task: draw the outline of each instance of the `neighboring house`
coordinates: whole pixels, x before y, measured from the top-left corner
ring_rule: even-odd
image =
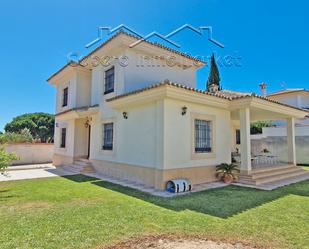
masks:
[[[299,108],[306,109],[309,111],[309,91],[304,89],[305,88],[298,88],[294,89],[288,89],[268,94],[267,97],[274,100],[294,106]]]
[[[289,167],[296,164],[294,119],[303,118],[307,113],[300,109],[251,94],[222,90],[209,92],[196,89],[196,71],[203,66],[204,62],[182,53],[155,43],[144,41],[133,47],[129,46],[139,38],[123,32],[119,32],[80,61],[84,66],[76,66],[66,65],[50,77],[48,81],[57,88],[57,96],[54,165],[70,165],[83,158],[87,158],[97,172],[137,182],[163,190],[168,180],[178,178],[188,178],[195,184],[216,181],[215,165],[231,162],[231,154],[236,148],[236,130],[240,129],[241,174],[246,176],[247,183],[255,171],[251,161],[250,122],[262,119],[286,119],[288,123],[288,155]],[[107,58],[113,58],[108,65],[97,65],[98,58]],[[126,64],[120,63],[119,58],[126,58]],[[251,184],[259,184],[252,179]],[[299,170],[293,167],[291,172]]]
[[[299,108],[303,109],[308,110],[308,114],[306,118],[298,120],[296,120],[296,125],[299,126],[308,126],[308,136],[309,134],[309,91],[302,88],[299,88],[295,89],[288,89],[272,93],[267,95],[267,98],[286,104]],[[279,121],[277,121],[276,126],[285,126],[285,122]]]
[[[309,164],[309,91],[302,88],[297,88],[295,89],[287,89],[272,93],[267,95],[267,98],[302,109],[308,110],[308,114],[306,118],[300,119],[295,120],[296,127],[295,128],[296,143],[297,163],[302,164]],[[274,127],[267,127],[263,128],[262,134],[252,136],[253,150],[256,153],[262,148],[266,147],[275,154],[283,161],[287,161],[287,149],[285,141],[287,135],[286,130],[286,126],[287,124],[285,120],[277,120],[272,123],[276,126]]]

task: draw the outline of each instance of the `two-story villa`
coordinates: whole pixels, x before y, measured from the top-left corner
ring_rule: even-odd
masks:
[[[256,171],[251,159],[250,130],[250,122],[263,119],[286,119],[288,123],[287,127],[289,155],[289,163],[282,170],[289,168],[295,174],[286,174],[284,178],[295,177],[301,174],[296,167],[294,118],[303,118],[307,113],[301,109],[251,94],[215,89],[209,92],[196,89],[196,71],[203,66],[204,62],[182,53],[159,44],[146,41],[139,42],[139,38],[123,32],[119,32],[81,60],[80,65],[68,64],[51,76],[48,81],[57,88],[57,96],[54,165],[71,165],[81,158],[87,158],[96,171],[141,183],[163,190],[167,181],[176,178],[188,178],[194,184],[216,181],[215,166],[221,163],[231,163],[231,153],[236,147],[236,130],[240,130],[241,173],[249,178]],[[274,167],[279,173],[281,169]]]

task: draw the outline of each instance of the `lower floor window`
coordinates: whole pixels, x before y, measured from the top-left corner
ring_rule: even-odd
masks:
[[[212,152],[212,126],[211,121],[196,119],[194,120],[195,130],[195,152],[198,153],[203,153]]]
[[[113,148],[113,123],[107,123],[103,124],[103,144],[102,149],[105,150],[112,150]]]
[[[61,141],[60,146],[61,148],[65,148],[66,146],[66,128],[61,128]]]

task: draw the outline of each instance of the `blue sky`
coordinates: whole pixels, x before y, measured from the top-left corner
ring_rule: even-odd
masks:
[[[309,88],[309,48],[308,16],[309,3],[305,1],[268,1],[264,0],[238,1],[201,0],[179,1],[106,1],[98,0],[78,1],[58,0],[48,1],[30,0],[26,1],[2,0],[0,4],[0,28],[1,32],[0,47],[1,56],[0,65],[1,70],[0,77],[1,90],[0,101],[0,129],[15,116],[25,113],[41,111],[54,113],[55,107],[55,89],[45,81],[48,77],[65,63],[67,54],[74,51],[83,53],[90,52],[83,46],[96,37],[98,26],[108,26],[115,27],[121,24],[126,24],[144,35],[154,31],[166,34],[188,22],[194,26],[212,26],[214,38],[224,44],[225,48],[220,48],[208,41],[207,36],[200,36],[188,30],[172,38],[181,44],[181,50],[194,55],[202,55],[207,56],[213,52],[222,57],[232,55],[240,56],[241,66],[220,67],[221,78],[223,87],[234,90],[259,92],[258,84],[264,81],[268,83],[269,92],[286,88],[302,87]],[[209,66],[198,72],[198,88],[203,88],[208,75]]]

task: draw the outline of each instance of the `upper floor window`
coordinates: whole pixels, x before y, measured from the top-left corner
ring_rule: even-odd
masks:
[[[111,68],[106,71],[105,72],[105,87],[104,94],[110,93],[114,91],[114,67]]]
[[[103,144],[102,149],[105,150],[113,150],[113,123],[106,123],[104,124],[103,125]]]
[[[60,146],[61,148],[65,148],[66,146],[66,128],[61,128],[61,141]]]
[[[211,121],[196,119],[194,120],[195,132],[195,152],[198,153],[203,153],[212,152],[212,121]]]
[[[236,144],[239,145],[241,144],[241,140],[240,139],[241,135],[240,134],[240,130],[238,129],[236,129]]]
[[[62,103],[62,107],[64,107],[68,105],[68,87],[67,87],[63,89]]]

